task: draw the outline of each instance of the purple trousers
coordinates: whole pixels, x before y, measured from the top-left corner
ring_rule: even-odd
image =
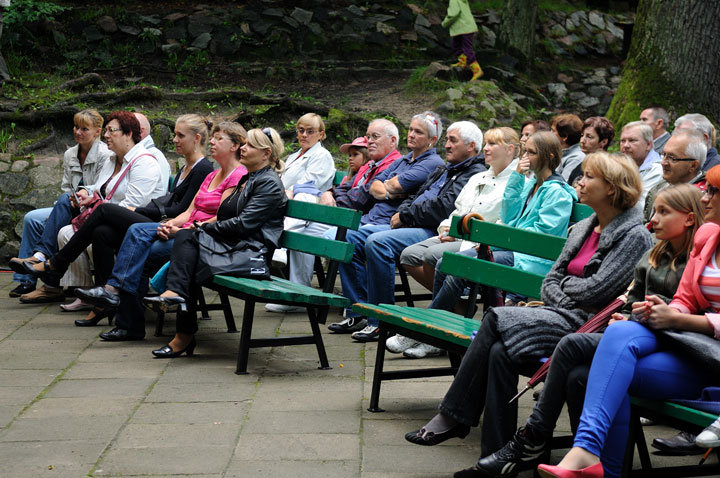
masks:
[[[467,58],[467,65],[477,61],[473,46],[474,33],[468,33],[451,37],[452,39],[452,45],[453,53],[456,57],[463,53]]]

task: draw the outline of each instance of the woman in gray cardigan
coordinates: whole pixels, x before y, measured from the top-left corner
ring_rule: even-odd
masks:
[[[549,356],[561,338],[577,329],[609,302],[623,292],[632,278],[634,266],[651,245],[650,235],[642,223],[642,212],[634,208],[643,188],[637,168],[627,157],[600,152],[589,155],[584,162],[584,174],[579,184],[579,200],[593,208],[596,214],[574,225],[559,257],[543,282],[542,298],[546,305],[537,308],[501,307],[490,309],[485,313],[482,325],[464,357],[455,379],[439,408],[440,412],[424,427],[405,436],[407,440],[420,445],[435,445],[450,438],[467,436],[471,426],[477,426],[482,412],[486,409],[482,430],[482,455],[486,456],[502,447],[513,436],[517,421],[517,405],[507,403],[516,392],[519,374],[530,375],[540,366],[539,359]]]

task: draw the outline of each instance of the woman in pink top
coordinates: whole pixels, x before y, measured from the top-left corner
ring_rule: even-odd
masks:
[[[221,167],[207,176],[187,210],[173,219],[163,223],[139,223],[130,227],[120,249],[111,275],[104,287],[76,291],[77,296],[106,310],[118,310],[116,328],[99,336],[105,341],[141,340],[145,335],[144,319],[139,299],[147,294],[147,277],[169,260],[175,235],[181,229],[194,228],[201,224],[216,221],[215,214],[221,202],[230,195],[239,181],[248,171],[240,163],[240,147],[245,143],[246,131],[240,124],[233,122],[223,122],[213,127],[209,142],[211,156]]]
[[[657,295],[646,296],[646,300],[633,303],[632,320],[613,323],[606,330],[594,356],[589,376],[583,411],[575,438],[574,446],[557,466],[540,465],[538,469],[542,477],[589,477],[618,476],[613,472],[604,470],[599,458],[606,443],[620,440],[627,435],[630,409],[630,394],[653,399],[695,399],[706,386],[717,385],[720,363],[710,357],[719,355],[708,350],[696,350],[707,358],[701,362],[689,356],[687,352],[694,350],[685,346],[672,347],[673,341],[657,332],[667,329],[697,333],[715,338],[704,342],[704,349],[720,350],[720,305],[712,295],[717,281],[720,258],[720,166],[716,166],[707,172],[707,187],[702,200],[705,207],[705,224],[698,229],[690,256],[673,300],[667,306]]]

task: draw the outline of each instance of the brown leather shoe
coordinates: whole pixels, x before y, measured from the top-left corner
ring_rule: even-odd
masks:
[[[30,303],[28,304],[36,303],[63,302],[65,298],[62,288],[51,288],[45,285],[43,285],[34,291],[23,295],[19,299],[21,303]]]
[[[26,258],[22,258],[14,257],[9,260],[9,267],[15,272],[24,275],[28,273],[24,267],[24,263],[27,262],[31,264],[35,264],[41,262],[40,260],[33,256]]]

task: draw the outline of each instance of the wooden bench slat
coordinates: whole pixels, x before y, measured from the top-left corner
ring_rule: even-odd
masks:
[[[281,245],[285,248],[310,254],[346,263],[351,261],[354,249],[354,245],[346,242],[328,239],[321,237],[312,236],[292,231],[283,231],[281,239]]]
[[[290,217],[356,230],[359,226],[362,212],[350,209],[293,200],[289,200],[286,217]]]
[[[636,397],[631,397],[631,404],[649,409],[662,414],[690,423],[703,427],[707,427],[717,419],[717,415],[691,408],[675,403],[664,401],[653,400]]]
[[[587,218],[591,216],[595,211],[588,205],[576,202],[573,206],[570,219],[570,224],[575,223]]]
[[[482,284],[534,298],[539,298],[542,284],[544,277],[538,274],[519,270],[509,266],[494,263],[471,257],[449,252],[444,252],[441,267],[442,272]]]
[[[294,283],[281,278],[273,277],[268,280],[258,280],[228,276],[218,275],[213,277],[213,282],[228,289],[261,298],[267,301],[287,301],[321,306],[340,307],[346,307],[350,305],[349,299],[338,295],[323,292],[314,288]]]

